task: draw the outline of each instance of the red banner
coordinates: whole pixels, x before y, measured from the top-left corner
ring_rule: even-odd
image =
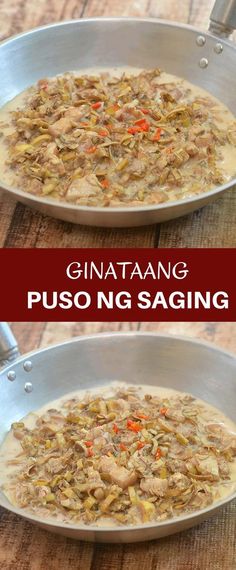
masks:
[[[0,308],[1,320],[17,321],[236,321],[236,302],[235,283],[236,249],[76,249],[1,249],[0,254],[1,258],[1,287]]]

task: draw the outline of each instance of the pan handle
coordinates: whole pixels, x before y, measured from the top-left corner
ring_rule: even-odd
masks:
[[[14,336],[8,323],[4,322],[0,322],[0,367],[8,364],[12,362],[17,359],[20,354],[17,342]]]
[[[209,31],[216,35],[220,37],[228,37],[236,28],[236,0],[216,0],[214,5],[210,16],[210,20]]]

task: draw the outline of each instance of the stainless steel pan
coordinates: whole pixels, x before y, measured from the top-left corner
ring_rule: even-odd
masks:
[[[0,102],[1,106],[42,77],[55,75],[70,70],[86,69],[90,67],[119,66],[127,65],[146,69],[159,66],[169,72],[180,76],[208,90],[228,106],[236,116],[236,49],[232,42],[222,39],[230,34],[236,26],[236,0],[217,0],[211,15],[210,33],[202,32],[191,27],[152,19],[128,19],[114,18],[77,20],[39,28],[12,38],[2,43],[0,47],[0,73],[1,79]],[[81,206],[58,202],[48,198],[39,198],[0,183],[3,188],[18,200],[39,210],[43,213],[66,221],[94,226],[113,227],[135,226],[161,222],[184,215],[211,202],[223,192],[235,184],[235,180],[198,196],[163,204],[140,207],[101,208]]]
[[[3,439],[12,422],[16,421],[29,412],[40,407],[46,403],[79,388],[92,388],[116,380],[125,380],[133,384],[143,383],[162,386],[190,392],[222,410],[229,417],[235,421],[236,395],[236,357],[209,344],[182,338],[165,335],[136,333],[106,334],[79,338],[45,349],[39,350],[13,360],[17,353],[17,346],[5,325],[2,346],[2,360],[12,359],[11,364],[5,367],[0,374],[1,392],[0,441]],[[218,504],[192,514],[161,523],[115,529],[111,528],[97,528],[93,526],[82,526],[45,521],[12,506],[4,496],[0,493],[0,505],[51,531],[82,540],[102,542],[125,542],[150,540],[181,531],[199,523],[215,513],[234,497],[226,498]]]

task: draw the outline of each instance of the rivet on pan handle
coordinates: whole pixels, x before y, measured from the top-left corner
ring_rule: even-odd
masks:
[[[6,322],[0,322],[0,367],[4,366],[11,363],[11,362],[15,361],[20,354],[17,342],[9,326]]]
[[[210,23],[209,30],[216,35],[220,37],[228,37],[236,28],[236,0],[216,0],[211,13],[210,18]]]

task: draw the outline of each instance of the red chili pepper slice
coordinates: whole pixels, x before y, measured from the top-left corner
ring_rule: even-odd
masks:
[[[150,127],[149,123],[146,122],[141,128],[143,132],[148,132],[150,128]]]
[[[118,424],[113,424],[113,430],[116,434],[119,433],[120,430],[119,429],[117,425]]]
[[[127,451],[127,446],[125,444],[121,443],[120,444],[119,446],[122,451]]]
[[[162,415],[166,415],[166,414],[168,410],[169,409],[165,407],[161,407],[163,408],[159,408],[161,409],[159,410]]]
[[[140,424],[131,420],[127,420],[127,428],[132,431],[137,432],[139,432],[142,428]]]
[[[147,122],[145,118],[140,118],[142,119],[137,119],[139,120],[135,121],[135,125],[142,126],[142,125],[146,125]]]
[[[104,189],[108,189],[110,185],[110,183],[108,179],[105,179],[101,181],[101,184]]]
[[[140,127],[142,131],[146,132],[149,131],[150,125],[148,121],[144,118],[138,120],[135,122],[135,126],[136,125]]]
[[[87,448],[88,446],[88,448],[92,446],[93,444],[93,442],[91,441],[86,441],[84,442],[86,446]]]
[[[147,119],[138,119],[140,120],[136,121],[134,126],[128,128],[128,133],[133,134],[135,134],[139,132],[148,132],[150,128],[150,124],[145,120]]]
[[[160,459],[162,456],[162,452],[160,448],[158,448],[155,456],[156,459]]]
[[[141,413],[135,413],[136,416],[141,419],[148,420],[149,418],[149,416],[145,414]]]
[[[139,132],[143,132],[142,131],[141,127],[137,126],[132,126],[134,127],[129,127],[127,130],[128,133],[133,135]]]
[[[86,153],[90,154],[94,153],[97,149],[97,148],[96,146],[93,146],[89,147],[86,151]]]
[[[156,131],[153,137],[153,141],[159,141],[162,133],[162,130],[159,126],[156,130]]]
[[[92,104],[91,107],[91,108],[95,110],[99,109],[102,105],[102,102],[96,102]]]
[[[109,132],[107,130],[103,129],[101,129],[98,133],[99,135],[103,137],[108,136]]]

